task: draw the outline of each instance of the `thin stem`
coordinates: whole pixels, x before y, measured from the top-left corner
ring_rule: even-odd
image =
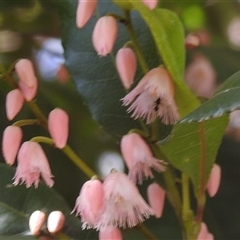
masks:
[[[141,235],[143,235],[149,240],[159,240],[159,238],[157,238],[142,224],[140,224],[135,227],[135,228],[143,234]]]
[[[130,37],[133,44],[134,48],[136,54],[140,65],[145,75],[149,70],[149,68],[146,62],[140,46],[139,44],[136,36],[131,22],[130,13],[129,11],[124,11],[126,22],[126,27]]]
[[[37,119],[23,119],[25,120],[20,120],[16,122],[13,124],[11,125],[21,127],[23,126],[34,125],[40,125],[40,121]]]
[[[183,206],[182,211],[183,215],[183,219],[187,216],[190,209],[189,192],[189,180],[188,176],[184,173],[182,173],[182,200]]]
[[[69,145],[66,145],[65,147],[61,149],[79,169],[82,171],[90,178],[95,175],[97,174],[75,153]],[[54,142],[51,138],[39,136],[31,139],[30,141],[39,142],[45,143],[50,145],[55,147]]]

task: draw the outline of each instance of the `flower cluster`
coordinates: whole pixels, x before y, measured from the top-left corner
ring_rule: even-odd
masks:
[[[21,126],[25,126],[17,122],[16,124],[10,125],[4,130],[2,142],[2,149],[4,158],[7,164],[13,165],[17,156],[18,164],[14,178],[14,185],[25,183],[28,188],[33,185],[37,187],[41,177],[49,187],[52,187],[54,183],[52,178],[53,176],[46,156],[40,144],[34,141],[27,141],[21,144],[23,134]],[[19,80],[18,83],[18,88],[9,92],[6,98],[6,114],[9,120],[13,120],[20,111],[24,103],[24,100],[28,102],[33,100],[37,92],[37,80],[32,62],[27,59],[20,59],[15,65],[15,69]],[[57,148],[62,148],[66,146],[68,135],[68,115],[64,110],[57,108],[50,112],[48,119],[48,129],[54,143]]]

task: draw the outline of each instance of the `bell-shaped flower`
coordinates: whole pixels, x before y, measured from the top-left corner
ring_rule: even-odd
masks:
[[[31,61],[27,59],[20,59],[15,65],[15,69],[17,74],[19,78],[19,87],[26,101],[31,101],[36,95],[38,82],[36,77],[33,65]]]
[[[40,232],[44,224],[46,218],[46,214],[43,212],[38,210],[34,212],[33,212],[30,217],[29,220],[29,228],[32,235],[38,235]]]
[[[118,32],[118,28],[116,19],[114,17],[110,16],[104,16],[100,18],[99,19],[94,28],[92,36],[92,41],[94,48],[100,57],[101,56],[105,56],[111,52],[112,50],[117,37]]]
[[[103,185],[100,180],[94,179],[92,179],[86,182],[85,182],[80,191],[79,197],[78,197],[76,201],[75,206],[72,212],[76,211],[76,215],[80,215],[81,216],[81,220],[83,224],[82,229],[89,228],[96,228],[100,217],[104,209],[104,192]]]
[[[128,178],[126,174],[119,172],[111,172],[106,178],[103,183],[105,196],[105,210],[100,219],[98,225],[98,229],[100,229],[109,226],[124,227],[122,228],[130,227],[130,228],[135,226],[139,223],[144,221],[144,219],[149,217],[150,215],[154,215],[154,212],[148,204],[144,200],[140,194],[137,188],[132,181]]]
[[[98,0],[78,0],[78,5],[76,15],[76,24],[78,28],[80,28],[84,27],[87,22],[88,22],[96,8]]]
[[[4,158],[7,164],[12,165],[14,164],[17,154],[17,153],[19,149],[23,134],[21,128],[16,126],[9,126],[4,130],[3,134],[2,143],[2,150]]]
[[[56,147],[61,149],[61,148],[65,147],[65,146],[67,142],[69,130],[69,118],[67,113],[63,110],[59,108],[56,108],[50,112],[48,118],[48,129],[50,134],[54,141]]]
[[[159,186],[159,184],[155,183],[153,183],[149,185],[147,189],[147,193],[149,205],[152,207],[155,213],[155,217],[158,218],[160,218],[162,215],[164,204],[165,197],[166,193],[164,189]]]
[[[65,217],[61,211],[54,211],[50,213],[48,217],[47,224],[48,231],[52,234],[54,234],[61,230],[63,228],[65,221]]]
[[[210,178],[209,178],[207,186],[207,190],[209,194],[210,197],[216,196],[215,195],[217,192],[219,188],[221,179],[221,169],[219,165],[215,164],[214,164],[210,174]]]
[[[124,136],[121,141],[121,152],[129,170],[129,177],[134,183],[138,183],[137,182],[141,184],[144,179],[149,177],[152,178],[153,174],[151,168],[155,169],[156,171],[160,172],[165,170],[165,168],[161,163],[162,161],[154,157],[149,146],[147,144],[138,133],[131,133]]]
[[[104,228],[102,228],[100,229],[99,234],[99,240],[122,240],[122,234],[119,228],[118,228],[114,226],[108,226]]]
[[[130,48],[120,48],[122,49],[118,50],[116,57],[116,67],[123,85],[126,88],[124,89],[129,89],[131,86],[134,80],[135,73],[137,68],[137,60],[134,51]]]
[[[18,114],[22,107],[24,102],[24,97],[22,93],[19,89],[14,89],[7,94],[6,99],[6,113],[8,120],[11,120]]]
[[[46,156],[44,152],[39,143],[28,141],[23,143],[18,153],[18,164],[14,178],[14,185],[18,185],[20,183],[26,183],[27,188],[34,184],[35,188],[38,187],[39,182],[40,180],[40,176],[42,177],[46,184],[50,187],[52,187],[54,183],[52,179],[53,176],[52,176],[49,164]]]
[[[152,10],[157,7],[158,3],[158,0],[141,0],[143,4],[151,10]]]
[[[160,117],[164,124],[173,124],[178,120],[179,116],[176,104],[174,98],[174,85],[172,80],[167,70],[163,67],[158,67],[149,71],[142,79],[135,88],[122,99],[124,107],[130,105],[127,111],[129,112],[133,112],[131,117],[136,118],[134,119],[141,118],[146,119],[146,123],[149,124],[156,120],[156,118]]]

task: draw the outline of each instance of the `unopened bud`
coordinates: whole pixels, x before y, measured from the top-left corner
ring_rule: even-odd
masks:
[[[46,218],[46,214],[44,212],[40,211],[36,211],[32,213],[29,219],[29,226],[30,230],[33,235],[37,235],[39,234],[42,227],[44,223]]]
[[[76,16],[76,23],[78,28],[82,28],[89,20],[93,14],[97,5],[97,0],[78,0],[78,4]]]
[[[221,175],[221,169],[219,165],[215,164],[214,164],[210,174],[210,178],[209,178],[207,186],[207,190],[209,194],[210,197],[212,197],[216,194],[218,190],[220,185]]]
[[[198,47],[200,44],[200,40],[198,36],[192,34],[188,34],[185,39],[185,45],[186,49],[192,49]]]
[[[11,120],[18,114],[22,107],[24,102],[24,98],[23,95],[19,89],[14,89],[7,94],[6,99],[6,113],[8,120]]]
[[[48,231],[53,234],[54,234],[62,229],[64,225],[65,221],[65,217],[61,211],[55,211],[51,212],[48,218],[47,225]]]
[[[119,228],[118,228],[114,226],[107,226],[107,227],[100,229],[99,234],[99,240],[122,240],[122,234]]]
[[[158,3],[158,0],[141,0],[143,4],[151,10],[152,10],[157,7]]]
[[[134,80],[134,78],[137,66],[137,62],[136,57],[134,51],[130,48],[122,48],[117,52],[116,59],[116,64],[117,70],[121,79],[122,83],[125,88],[125,89],[129,89],[131,86]]]
[[[93,45],[99,56],[105,56],[111,52],[113,48],[117,36],[118,30],[117,22],[115,18],[111,16],[104,16],[99,19],[96,24],[93,31],[92,38]]]
[[[19,149],[22,138],[22,131],[20,127],[14,126],[8,126],[4,131],[3,133],[2,146],[3,155],[5,160],[7,164],[12,165],[14,164],[16,157],[17,153]]]
[[[67,113],[63,110],[59,108],[55,108],[57,109],[52,110],[49,115],[48,118],[48,129],[50,134],[54,141],[56,147],[61,149],[61,148],[65,147],[65,146],[67,142],[69,130],[69,118]]]

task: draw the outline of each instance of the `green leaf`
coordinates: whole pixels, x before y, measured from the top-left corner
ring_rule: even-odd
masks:
[[[219,117],[225,114],[233,111],[240,108],[240,71],[239,71],[227,79],[218,89],[215,95],[209,100],[204,103],[198,108],[196,109],[184,118],[180,120],[180,123],[189,122],[200,122],[208,119],[213,118]]]
[[[136,10],[140,13],[142,17],[148,25],[152,35],[154,38],[157,49],[172,77],[175,83],[175,97],[178,105],[179,111],[181,116],[184,116],[194,109],[199,106],[199,102],[196,98],[190,91],[186,85],[183,80],[183,76],[185,67],[185,55],[184,36],[184,32],[183,27],[179,19],[175,13],[169,10],[165,9],[158,9],[150,10],[143,4],[139,1],[133,0],[129,0]]]
[[[0,235],[12,236],[17,235],[20,237],[30,234],[29,229],[28,222],[30,214],[36,210],[40,210],[48,214],[52,211],[57,210],[62,211],[66,218],[64,229],[64,234],[71,238],[76,239],[84,239],[84,235],[90,234],[89,233],[81,230],[81,224],[79,219],[70,214],[71,211],[64,199],[60,195],[53,190],[55,189],[48,188],[45,184],[41,183],[37,189],[31,187],[27,189],[25,185],[17,186],[12,186],[12,179],[14,175],[14,168],[7,166],[4,164],[0,164]]]
[[[139,128],[141,129],[141,125],[137,120],[133,120],[126,112],[127,108],[122,106],[120,99],[124,97],[126,93],[121,83],[115,67],[114,56],[123,45],[130,40],[125,26],[119,23],[118,37],[112,54],[105,57],[99,57],[93,47],[91,41],[92,35],[92,31],[98,18],[107,14],[122,14],[119,8],[110,1],[102,1],[98,3],[97,13],[90,20],[84,28],[80,29],[76,28],[76,16],[77,0],[73,1],[68,0],[66,1],[58,1],[61,16],[62,26],[62,38],[65,51],[66,64],[77,86],[78,91],[84,98],[93,118],[109,133],[118,138],[126,134],[129,130]],[[147,60],[150,68],[159,66],[159,57],[156,53],[156,48],[148,28],[137,12],[133,10],[131,17],[139,42],[142,47],[143,53]],[[171,130],[171,126],[160,125],[160,138],[166,137]],[[138,66],[136,77],[136,82],[142,78],[143,74]]]
[[[183,123],[175,125],[170,137],[169,141],[159,146],[163,152],[167,157],[170,163],[175,167],[189,176],[192,181],[196,197],[198,197],[205,189],[210,172],[212,166],[215,160],[217,153],[219,147],[222,139],[223,133],[228,122],[228,115],[223,116],[218,118],[211,119],[200,123]]]

